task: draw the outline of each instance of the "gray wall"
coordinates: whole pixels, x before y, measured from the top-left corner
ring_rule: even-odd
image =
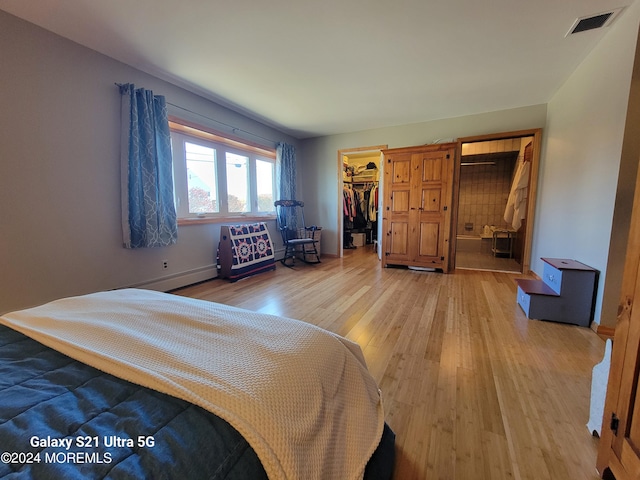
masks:
[[[627,155],[621,158],[627,109],[640,15],[640,5],[636,2],[612,25],[604,38],[589,55],[548,104],[430,122],[309,139],[303,142],[304,194],[314,223],[323,226],[323,253],[338,254],[339,248],[337,233],[339,192],[337,150],[384,144],[394,147],[415,145],[468,136],[543,127],[543,141],[531,263],[533,272],[542,275],[542,263],[538,257],[574,258],[601,271],[596,306],[595,320],[609,326],[614,325],[621,280],[639,149],[630,139]],[[628,137],[638,138],[631,132]]]
[[[621,157],[640,14],[640,6],[637,2],[628,8],[601,41],[548,103],[547,129],[543,137],[541,168],[531,268],[540,275],[543,267],[540,257],[573,258],[600,270],[595,320],[603,325],[614,326],[619,296],[638,159],[639,148]],[[640,126],[636,120],[634,140]],[[636,104],[635,118],[640,113]]]
[[[304,140],[302,147],[302,155],[298,156],[299,167],[302,171],[304,198],[308,205],[309,215],[313,223],[323,227],[323,253],[337,254],[339,246],[337,235],[338,215],[338,202],[343,194],[339,191],[337,150],[387,144],[389,148],[418,145],[439,141],[447,141],[463,137],[544,127],[546,118],[546,104],[520,108],[388,128],[363,131]]]
[[[167,248],[127,250],[122,247],[120,199],[120,96],[115,83],[131,82],[165,96],[169,102],[199,114],[187,114],[184,110],[170,107],[172,113],[223,131],[224,127],[199,115],[223,122],[274,141],[285,141],[298,146],[297,140],[200,97],[0,11],[0,313],[38,304],[56,298],[110,288],[144,285],[153,288],[166,289],[215,275],[215,253],[220,227],[214,224],[179,227],[179,243]],[[254,136],[246,136],[248,140],[275,146]],[[162,270],[162,260],[169,260],[169,269]]]
[[[373,145],[408,146],[467,136],[534,128],[544,128],[536,228],[532,257],[533,271],[541,272],[540,256],[572,257],[601,270],[596,320],[611,325],[615,314],[638,157],[635,143],[623,140],[640,9],[640,4],[630,6],[549,104],[298,141],[275,130],[182,89],[57,36],[0,11],[0,272],[0,313],[41,303],[58,297],[134,285],[146,285],[165,289],[212,275],[219,224],[180,227],[178,245],[166,248],[132,251],[121,248],[119,164],[120,97],[114,83],[132,82],[166,96],[168,101],[198,114],[174,109],[170,112],[221,130],[221,126],[198,115],[203,115],[275,141],[286,141],[298,146],[299,197],[307,202],[307,221],[323,227],[322,252],[337,255],[339,243],[337,236],[339,188],[337,150]],[[170,270],[161,270],[162,260],[169,260]]]

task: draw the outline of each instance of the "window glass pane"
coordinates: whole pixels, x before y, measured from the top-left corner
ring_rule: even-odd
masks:
[[[250,212],[249,191],[248,187],[249,161],[248,157],[228,152],[226,152],[226,167],[227,187],[228,213]]]
[[[189,213],[212,213],[219,212],[219,206],[217,190],[217,182],[215,149],[208,147],[188,142],[185,142],[185,150],[187,171],[188,191]]]
[[[227,214],[234,216],[248,213],[275,214],[273,203],[276,199],[275,178],[275,159],[270,156],[270,149],[267,154],[254,152],[249,145],[246,149],[241,146],[233,147],[217,141],[181,132],[174,129],[171,133],[174,166],[175,201],[179,218],[191,218],[204,215],[223,216]]]
[[[256,159],[256,175],[258,206],[258,211],[263,212],[269,212],[274,211],[274,201],[275,201],[273,188],[274,188],[274,163]]]

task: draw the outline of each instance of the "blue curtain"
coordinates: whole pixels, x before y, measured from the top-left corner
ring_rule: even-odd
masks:
[[[122,147],[121,158],[122,180],[123,232],[124,247],[129,248],[137,248],[166,246],[177,243],[177,217],[174,203],[172,161],[170,134],[165,100],[163,96],[154,96],[152,90],[136,89],[133,84],[119,85],[122,101]]]
[[[284,143],[278,143],[276,147],[276,174],[278,193],[278,199],[283,200],[296,200],[296,163],[295,146]],[[281,224],[285,224],[294,227],[296,223],[295,215],[290,215],[290,219],[281,219]],[[292,209],[284,209],[287,211]]]

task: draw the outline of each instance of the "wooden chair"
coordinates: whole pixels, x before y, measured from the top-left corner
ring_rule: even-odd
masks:
[[[296,255],[300,255],[300,259],[306,263],[320,263],[319,253],[317,248],[318,240],[315,235],[318,230],[316,226],[306,226],[303,212],[304,202],[295,200],[279,200],[274,203],[276,207],[278,227],[280,231],[285,248],[285,252],[284,257],[280,260],[282,264],[288,267],[293,267],[295,262]],[[290,264],[286,261],[291,258]]]

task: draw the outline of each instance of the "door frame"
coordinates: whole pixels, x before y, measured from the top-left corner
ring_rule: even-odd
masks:
[[[381,155],[381,151],[388,148],[388,145],[377,145],[373,146],[367,146],[338,150],[337,155],[338,169],[337,167],[338,179],[338,194],[339,196],[337,204],[337,257],[343,258],[343,234],[344,230],[343,213],[343,188],[344,184],[343,179],[343,157],[355,154],[364,154],[370,152],[373,156],[377,153]],[[383,171],[383,165],[380,161],[379,170],[379,182],[378,184],[379,198],[381,198],[381,182]],[[381,247],[380,238],[378,238],[378,254],[380,257]],[[379,217],[378,222],[378,230],[380,231],[381,225]],[[380,216],[381,209],[379,207],[378,216]]]
[[[533,233],[534,229],[540,157],[542,132],[542,128],[531,129],[472,136],[459,138],[457,142],[456,156],[454,169],[453,194],[454,208],[453,212],[450,248],[451,268],[455,268],[456,260],[456,245],[459,202],[459,190],[462,144],[476,142],[498,140],[512,138],[533,137],[533,150],[531,162],[527,202],[526,224],[527,228],[524,240],[522,260],[522,273],[529,274],[531,267],[531,257]]]

